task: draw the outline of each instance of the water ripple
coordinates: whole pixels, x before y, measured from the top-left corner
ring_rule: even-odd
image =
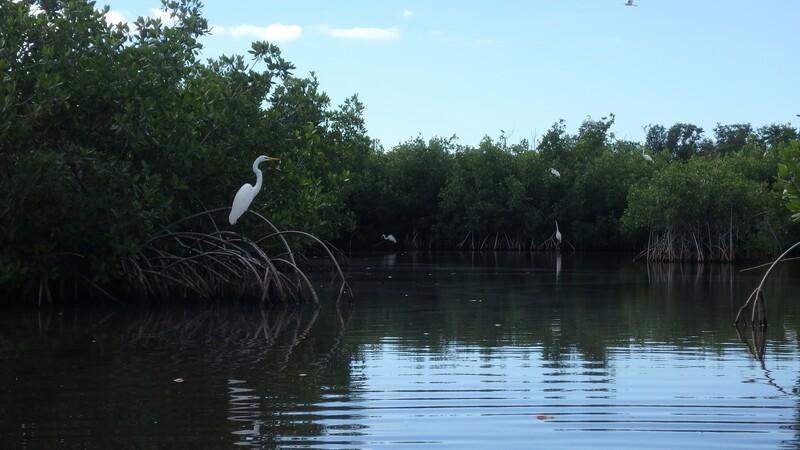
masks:
[[[457,448],[524,448],[533,444],[546,448],[576,447],[611,448],[647,442],[649,448],[731,448],[731,440],[719,441],[712,436],[745,436],[749,446],[775,437],[768,429],[776,427],[795,427],[797,403],[793,396],[763,398],[764,384],[753,386],[762,393],[742,389],[738,379],[714,376],[732,371],[751,373],[754,380],[763,380],[763,373],[750,362],[723,354],[710,355],[698,347],[676,351],[667,344],[647,343],[654,351],[640,352],[636,346],[614,348],[606,361],[587,361],[575,350],[560,361],[544,360],[541,348],[505,346],[489,357],[473,346],[445,345],[437,354],[424,347],[411,348],[391,337],[370,350],[363,361],[351,367],[362,384],[347,393],[329,395],[306,410],[288,414],[293,421],[319,423],[328,431],[321,436],[301,441],[283,441],[284,445],[330,448],[340,445],[367,448],[387,446],[418,447],[444,443]],[[441,363],[441,354],[455,355],[445,364]],[[714,367],[709,374],[709,359]]]

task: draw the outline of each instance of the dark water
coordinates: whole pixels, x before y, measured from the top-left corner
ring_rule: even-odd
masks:
[[[731,266],[649,266],[630,263],[630,258],[605,255],[405,254],[352,257],[349,271],[357,302],[354,308],[295,306],[262,307],[213,305],[157,309],[0,311],[0,448],[347,448],[773,448],[797,448],[800,402],[798,331],[800,327],[800,265],[777,269],[767,287],[769,327],[765,334],[732,327],[734,314],[757,283],[761,271],[739,273]]]

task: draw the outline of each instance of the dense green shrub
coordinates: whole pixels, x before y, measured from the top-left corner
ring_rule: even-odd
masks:
[[[739,168],[741,161],[737,155],[715,157],[693,157],[686,161],[675,162],[664,166],[654,174],[653,178],[642,182],[631,189],[628,199],[628,206],[622,218],[623,225],[630,231],[647,229],[661,236],[668,235],[670,241],[651,242],[652,246],[666,245],[658,254],[668,253],[674,256],[666,259],[734,259],[740,247],[746,251],[770,255],[774,236],[768,234],[773,232],[763,218],[775,213],[776,197],[766,183],[748,178]],[[781,220],[773,216],[772,220]]]
[[[645,144],[619,140],[610,131],[615,117],[587,118],[573,136],[560,120],[537,141],[484,138],[477,148],[459,145],[457,138],[414,139],[386,151],[368,137],[362,115],[365,107],[355,95],[334,108],[314,74],[299,78],[274,44],[255,42],[247,58],[237,55],[201,62],[199,38],[209,31],[197,0],[164,1],[175,23],[140,17],[133,25],[110,25],[89,0],[25,0],[0,2],[0,284],[5,293],[79,280],[96,285],[124,278],[128,261],[169,224],[204,211],[228,207],[239,186],[254,179],[251,163],[261,153],[281,158],[262,165],[265,186],[250,209],[269,218],[278,228],[302,230],[351,248],[371,248],[383,243],[379,235],[393,233],[404,247],[451,249],[469,241],[463,248],[532,250],[551,237],[557,220],[567,245],[580,250],[642,249],[653,236],[675,238],[698,259],[765,255],[798,238],[782,202],[800,219],[798,131],[788,125],[769,125],[755,130],[749,124],[717,125],[713,142],[694,124],[649,125]],[[242,219],[233,230],[257,237],[271,232],[263,221]],[[182,221],[183,227],[203,231],[207,221]],[[215,233],[228,225],[222,212],[213,221]]]
[[[373,150],[368,167],[358,178],[349,203],[360,223],[353,236],[368,235],[367,246],[372,246],[380,234],[391,232],[410,245],[419,234],[434,230],[426,245],[435,248],[534,249],[553,236],[557,220],[567,245],[580,250],[634,250],[646,248],[649,239],[668,231],[685,248],[689,243],[694,250],[684,256],[717,259],[757,257],[773,254],[797,235],[779,201],[780,191],[789,186],[776,184],[776,169],[782,149],[793,147],[797,133],[786,124],[752,129],[750,125],[716,126],[717,143],[702,137],[702,129],[690,124],[677,124],[670,128],[650,125],[646,145],[617,139],[609,131],[614,119],[613,114],[598,120],[586,119],[575,136],[567,132],[562,120],[556,123],[534,147],[525,140],[510,146],[503,135],[497,142],[486,136],[477,148],[455,145],[452,138],[443,147],[419,138],[386,151]],[[435,161],[425,157],[436,147]]]
[[[356,159],[371,145],[363,130],[362,107],[354,96],[337,110],[331,109],[326,94],[319,92],[317,80],[292,77],[293,66],[283,59],[276,45],[254,42],[248,63],[242,56],[226,56],[204,63],[197,58],[201,48],[198,39],[209,30],[197,0],[164,3],[175,24],[140,17],[131,28],[126,24],[110,25],[88,0],[0,2],[0,255],[0,284],[9,289],[83,278],[97,284],[120,278],[124,272],[123,261],[137,253],[150,236],[176,220],[209,209],[228,206],[243,182],[255,183],[251,162],[262,153],[281,158],[281,162],[264,164],[264,189],[250,208],[265,215],[281,228],[299,229],[329,239],[352,226],[352,217],[342,201],[351,177],[343,161]],[[264,233],[263,222],[244,219],[235,230],[253,234]],[[217,226],[228,226],[222,213]]]
[[[781,161],[778,172],[780,181],[779,187],[783,189],[782,198],[786,206],[792,213],[792,219],[795,221],[800,221],[800,141],[796,140],[786,144],[780,149]]]

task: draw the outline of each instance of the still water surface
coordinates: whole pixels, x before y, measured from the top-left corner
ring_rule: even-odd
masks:
[[[740,273],[730,266],[642,265],[616,255],[444,254],[400,253],[352,256],[348,271],[357,304],[352,308],[298,306],[206,305],[155,309],[0,311],[0,448],[381,448],[747,448],[799,448],[800,394],[798,331],[800,327],[800,266],[786,266],[776,271],[767,287],[769,328],[765,334],[731,326],[734,314],[758,281],[760,271]]]

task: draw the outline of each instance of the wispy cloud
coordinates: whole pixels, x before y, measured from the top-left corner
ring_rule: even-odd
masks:
[[[227,35],[239,38],[251,38],[262,39],[274,42],[284,42],[293,41],[299,38],[302,33],[302,28],[297,25],[287,25],[276,23],[265,27],[247,24],[232,26],[224,26],[214,25],[212,31],[219,35]]]
[[[173,16],[172,18],[170,13],[161,9],[155,8],[151,8],[150,11],[151,12],[150,17],[160,19],[164,25],[171,26],[175,24],[175,20]]]
[[[414,14],[412,10],[408,9],[404,9],[403,13],[403,17],[408,18],[412,16]]]
[[[244,24],[232,26],[212,25],[212,33],[218,36],[230,36],[236,38],[250,38],[267,40],[273,42],[284,42],[293,41],[301,37],[302,29],[299,25],[287,25],[276,23],[265,26],[260,26],[248,24]],[[170,13],[153,7],[150,11],[150,17],[160,19],[162,23],[168,26],[174,25],[175,21],[173,17],[170,17]],[[106,21],[110,24],[115,25],[121,22],[127,23],[133,27],[132,23],[127,21],[125,13],[119,11],[111,10],[105,14]]]
[[[117,11],[109,10],[105,15],[105,19],[107,23],[114,25],[121,23],[127,23],[123,13]]]
[[[348,28],[333,28],[326,26],[319,26],[321,32],[335,38],[355,40],[376,41],[385,41],[396,40],[400,38],[400,31],[395,28],[358,27]]]
[[[124,12],[116,10],[110,10],[105,13],[105,19],[107,23],[115,25],[121,22],[132,25],[132,22],[128,20]],[[151,8],[149,17],[160,19],[163,24],[169,26],[173,26],[175,23],[175,18],[171,17],[170,13],[156,8]]]

